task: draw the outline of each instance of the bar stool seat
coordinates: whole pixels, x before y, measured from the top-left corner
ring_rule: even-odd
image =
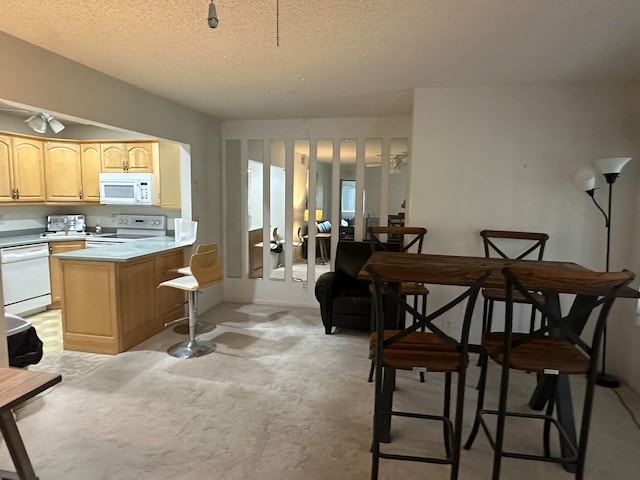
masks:
[[[215,351],[217,345],[210,341],[196,339],[196,324],[197,320],[196,303],[196,295],[201,289],[222,281],[222,265],[216,247],[206,252],[196,253],[191,256],[189,268],[192,274],[161,282],[158,287],[176,288],[188,292],[189,316],[189,340],[172,345],[168,350],[169,355],[179,358],[192,358],[202,356]]]

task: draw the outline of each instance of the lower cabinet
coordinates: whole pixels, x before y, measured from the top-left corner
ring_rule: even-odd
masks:
[[[85,241],[66,241],[64,242],[49,242],[49,261],[50,279],[52,303],[50,308],[59,308],[62,292],[61,285],[61,280],[60,261],[52,255],[77,250],[85,249]]]
[[[115,354],[125,351],[161,331],[165,322],[182,317],[185,308],[175,306],[184,302],[184,295],[179,299],[171,289],[157,289],[158,280],[177,276],[175,269],[184,266],[184,249],[127,262],[112,262],[73,260],[60,260],[63,291],[62,304],[63,334],[64,349],[96,353]]]

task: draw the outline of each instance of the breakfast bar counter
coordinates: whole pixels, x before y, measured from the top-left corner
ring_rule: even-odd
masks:
[[[60,262],[62,296],[61,300],[64,349],[96,353],[115,354],[125,351],[161,331],[165,323],[183,317],[185,299],[182,291],[159,291],[156,286],[161,282],[178,276],[176,270],[185,265],[185,248],[190,245],[175,242],[173,237],[154,237],[117,244],[68,252],[54,255]]]

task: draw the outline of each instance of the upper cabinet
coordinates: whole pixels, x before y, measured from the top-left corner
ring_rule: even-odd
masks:
[[[63,142],[45,141],[44,144],[45,149],[44,154],[46,186],[46,201],[79,202],[84,201],[82,182],[82,174],[81,155],[80,144],[71,142]]]
[[[163,142],[154,145],[154,205],[169,209],[181,209],[180,168],[180,147],[176,144]]]
[[[121,172],[140,173],[149,173],[153,172],[153,163],[154,159],[153,150],[153,143],[105,143],[101,144],[101,158],[102,166],[101,171],[106,173],[108,172],[117,173]]]
[[[84,142],[61,140],[51,140],[0,133],[0,203],[31,203],[35,204],[54,203],[83,203],[100,201],[99,176],[101,172],[130,173],[154,173],[154,205],[171,209],[180,209],[180,149],[178,145],[164,142]]]
[[[11,141],[11,137],[0,135],[0,202],[9,202],[14,201],[14,194],[15,190],[13,182],[12,154],[11,153],[12,148]]]
[[[84,201],[92,201],[99,202],[100,198],[99,179],[99,174],[101,170],[100,144],[80,144],[80,152],[82,176],[82,188]]]
[[[0,139],[0,202],[41,202],[45,200],[43,141],[29,138],[6,136],[2,135]]]

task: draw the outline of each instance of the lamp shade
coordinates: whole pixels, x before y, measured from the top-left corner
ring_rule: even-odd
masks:
[[[25,121],[33,130],[39,133],[45,133],[47,128],[47,123],[43,115],[34,115]]]
[[[64,129],[65,127],[60,121],[52,117],[51,116],[48,120],[49,125],[51,129],[52,129],[54,133],[58,133]]]
[[[608,158],[593,160],[593,163],[598,167],[602,174],[619,174],[627,162],[631,160],[631,157],[612,157]]]
[[[315,213],[315,220],[318,221],[322,220],[323,216],[323,211],[321,210],[316,210]],[[309,219],[309,213],[308,209],[305,209],[304,212],[304,221],[308,221]]]
[[[574,181],[579,187],[585,191],[595,190],[595,176],[594,171],[587,167],[582,167],[574,176]]]

